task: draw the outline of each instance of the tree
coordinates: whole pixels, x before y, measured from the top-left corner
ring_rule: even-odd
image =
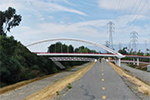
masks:
[[[10,31],[10,29],[14,27],[19,26],[19,25],[21,21],[21,17],[22,19],[21,15],[17,15],[16,12],[16,10],[14,8],[10,7],[5,11],[0,11],[0,35],[6,35],[8,31],[9,33]]]
[[[74,47],[71,45],[69,45],[69,52],[72,53],[74,52]]]
[[[118,51],[119,53],[124,54],[128,54],[127,49],[127,47],[122,48],[124,49]]]

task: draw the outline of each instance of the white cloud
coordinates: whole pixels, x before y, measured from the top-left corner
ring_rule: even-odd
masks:
[[[106,30],[101,30],[101,32],[99,31],[100,27],[104,27],[106,21],[98,20],[94,20],[96,21],[78,22],[80,23],[70,24],[63,24],[45,23],[41,23],[34,27],[22,26],[21,25],[19,29],[13,29],[12,34],[21,41],[25,44],[31,43],[31,42],[40,40],[50,38],[66,37],[71,38],[81,38],[89,40],[89,38],[92,42],[92,39],[97,38],[102,38],[94,41],[99,42],[103,42],[105,37],[107,39]],[[28,37],[29,36],[31,37]]]
[[[68,12],[75,13],[80,15],[87,16],[86,14],[80,11],[73,9],[62,6],[54,3],[41,1],[36,0],[32,0],[29,2],[32,2],[32,7],[33,5],[35,9],[36,7],[36,10],[44,11],[51,12],[63,11]]]
[[[84,13],[78,10],[77,10],[63,6],[60,5],[55,3],[51,3],[51,1],[43,2],[45,1],[35,0],[3,0],[0,4],[0,8],[1,6],[0,10],[4,10],[8,8],[9,7],[13,7],[18,10],[23,10],[21,9],[28,11],[28,12],[31,11],[32,13],[32,11],[36,12],[35,11],[37,12],[38,9],[39,13],[41,11],[52,12],[56,12],[61,11],[73,13],[85,16],[86,16],[88,15]]]

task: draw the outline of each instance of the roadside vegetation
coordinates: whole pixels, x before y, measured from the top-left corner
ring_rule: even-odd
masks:
[[[7,36],[8,32],[10,32],[13,27],[19,26],[20,23],[22,19],[22,16],[17,14],[15,9],[11,7],[10,7],[5,11],[0,11],[0,88],[6,86],[22,81],[32,79],[34,78],[43,76],[48,75],[62,71],[59,67],[58,67],[47,57],[42,57],[32,53],[20,42],[16,40],[15,39],[13,36]],[[64,51],[62,52],[67,52],[67,50],[70,52],[86,52],[84,51],[93,52],[97,52],[93,50],[91,50],[83,46],[79,47],[80,48],[75,48],[71,45],[67,46],[69,45],[62,44],[59,42],[55,43],[57,44],[53,44],[49,46],[47,51],[50,52],[59,52],[62,50]],[[70,69],[71,67],[76,65],[80,65],[87,62],[62,62],[63,65],[67,67],[64,69],[63,70]],[[54,45],[58,45],[57,46],[55,50]],[[63,45],[61,50],[60,45]]]
[[[25,80],[31,79],[36,77],[40,77],[41,76],[50,74],[55,73],[59,71],[55,65],[56,64],[53,64],[51,60],[50,60],[46,57],[39,57],[35,54],[31,53],[28,49],[19,42],[18,42],[11,36],[12,37],[2,36],[0,38],[0,74],[0,87],[1,87]]]
[[[147,71],[147,65],[149,64],[139,64],[139,66],[131,64],[126,64],[130,67],[135,68],[140,70]]]

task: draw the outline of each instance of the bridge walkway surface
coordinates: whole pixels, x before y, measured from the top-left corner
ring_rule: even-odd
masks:
[[[82,65],[78,67],[76,67],[70,70],[71,71],[66,71],[55,75],[51,77],[46,78],[32,83],[26,85],[11,91],[0,95],[0,100],[22,100],[29,96],[30,95],[38,91],[51,84],[54,83],[54,82],[59,80],[62,79],[62,78],[67,76],[71,74],[80,69],[89,64],[89,63]]]
[[[101,63],[99,62],[96,63],[81,79],[73,84],[72,85],[72,89],[67,92],[67,93],[63,98],[62,96],[62,100],[104,100],[102,99],[111,100],[142,100],[134,94],[127,86],[123,81],[119,75],[114,70],[109,64],[109,63],[103,60]]]

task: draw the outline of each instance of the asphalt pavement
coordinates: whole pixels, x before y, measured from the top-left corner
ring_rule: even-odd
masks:
[[[119,75],[114,70],[109,64],[109,63],[103,60],[101,61],[103,62],[97,62],[82,78],[74,84],[73,83],[72,89],[70,89],[67,93],[62,99],[63,100],[105,100],[103,99],[110,100],[142,100],[136,96],[127,86],[123,81]]]

